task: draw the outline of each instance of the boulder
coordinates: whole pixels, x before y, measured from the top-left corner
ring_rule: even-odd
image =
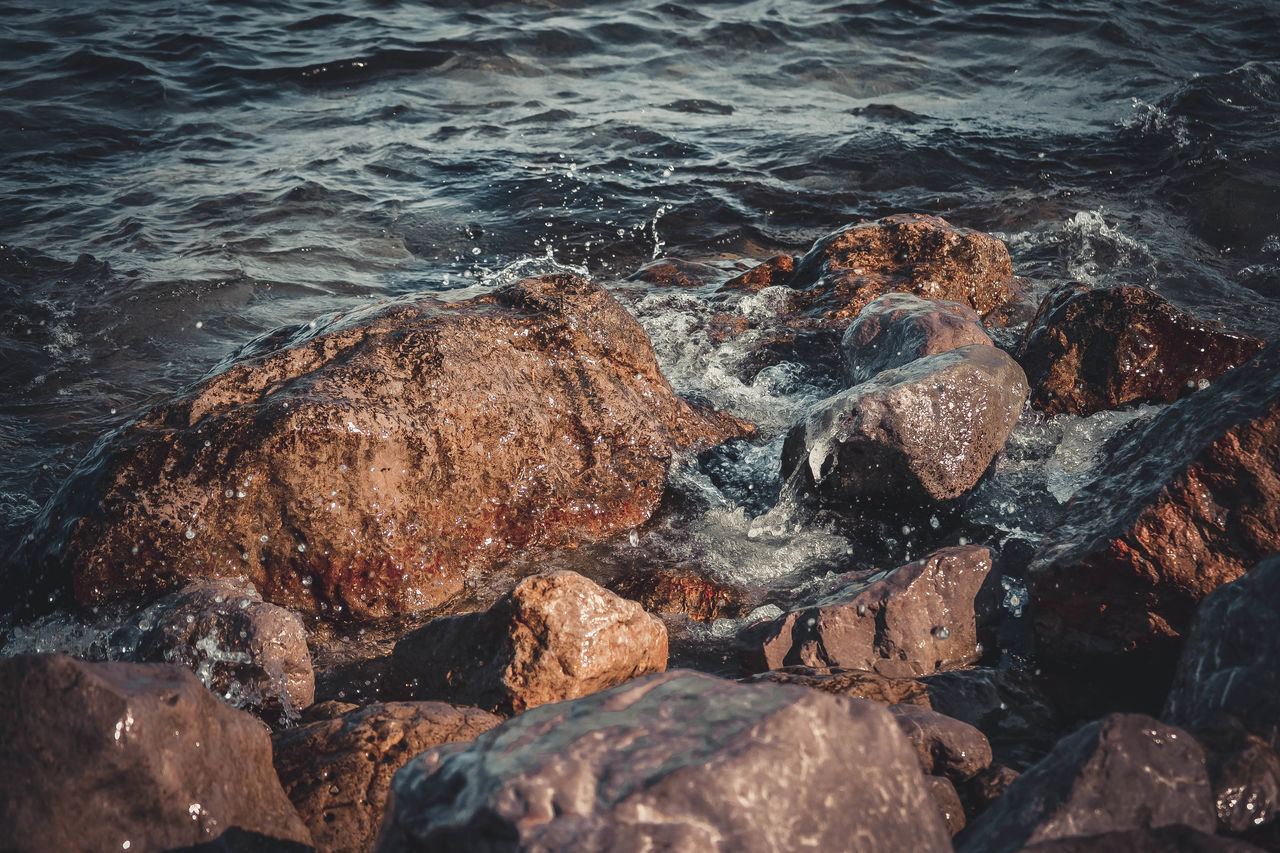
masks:
[[[309,828],[317,851],[324,853],[371,850],[384,813],[393,774],[412,757],[433,746],[471,740],[501,722],[500,718],[477,709],[432,702],[390,702],[373,704],[332,719],[278,732],[272,736],[275,767],[285,791]]]
[[[10,781],[0,799],[0,849],[18,851],[79,850],[163,850],[211,841],[234,829],[284,842],[310,843],[308,831],[284,793],[272,767],[269,734],[261,722],[216,700],[186,667],[171,664],[85,663],[63,655],[24,655],[0,661],[0,776]]]
[[[959,796],[955,786],[949,778],[938,776],[926,776],[926,783],[950,835],[955,836],[966,826],[966,816]]]
[[[982,732],[968,724],[926,708],[914,705],[892,705],[889,709],[898,725],[917,752],[926,775],[945,777],[955,783],[966,781],[991,765],[992,755],[990,743]]]
[[[1231,727],[1209,732],[1197,731],[1195,735],[1207,752],[1207,768],[1213,792],[1220,831],[1236,833],[1245,833],[1274,822],[1280,811],[1280,757],[1267,742],[1238,728]]]
[[[458,304],[422,296],[385,303],[266,336],[229,367],[138,419],[98,446],[49,506],[19,560],[51,578],[69,562],[76,600],[86,605],[163,590],[195,577],[242,577],[254,583],[267,601],[331,618],[365,620],[432,611],[461,591],[467,572],[482,571],[523,548],[571,546],[629,530],[647,519],[662,496],[669,460],[681,449],[718,442],[747,428],[727,415],[704,413],[677,397],[659,371],[651,345],[641,326],[601,287],[569,274],[526,279]]]
[[[1097,683],[1100,671],[1114,674],[1115,683],[1161,701],[1195,609],[1213,590],[1235,579],[1280,545],[1280,348],[1273,346],[1247,364],[1224,375],[1208,389],[1171,405],[1145,425],[1120,436],[1110,451],[1106,475],[1080,491],[1067,506],[1061,519],[1049,530],[1026,572],[1041,662],[1060,670],[1074,670]]]
[[[975,816],[983,812],[999,799],[1020,774],[1012,768],[1005,765],[994,764],[980,771],[956,788],[965,807],[966,815]]]
[[[515,714],[542,704],[581,697],[666,668],[668,653],[666,626],[637,603],[623,599],[574,572],[560,571],[526,578],[487,611],[440,618],[406,635],[395,646],[392,660],[393,674],[419,698],[440,699]]]
[[[754,294],[767,287],[786,285],[795,272],[796,260],[792,255],[780,254],[771,257],[724,283],[717,292],[722,293],[739,291]]]
[[[890,293],[878,297],[866,305],[846,331],[840,343],[846,379],[855,385],[869,380],[882,371],[903,366],[918,358],[973,345],[993,345],[982,324],[981,319],[973,309],[960,303],[921,298],[908,293]]]
[[[478,737],[473,744],[436,747],[411,761],[395,776],[393,800],[380,834],[379,853],[436,849],[458,851],[516,849],[583,853],[664,849],[748,853],[798,849],[888,851],[949,851],[951,842],[911,749],[883,706],[783,685],[744,685],[686,671],[672,671],[571,702],[535,708]]]
[[[1017,355],[1030,380],[1032,405],[1050,414],[1088,415],[1138,402],[1170,402],[1204,386],[1228,370],[1249,360],[1266,346],[1264,341],[1195,319],[1149,289],[1130,286],[1093,289],[1082,285],[1064,284],[1049,292],[1029,326]]]
[[[928,692],[931,707],[938,712],[976,727],[986,736],[1003,759],[1029,764],[1049,751],[1061,730],[1057,713],[1051,699],[1030,675],[1017,670],[979,667],[938,673],[921,679]]]
[[[707,622],[724,617],[735,617],[741,613],[743,605],[741,590],[715,581],[693,568],[673,567],[653,567],[622,576],[610,584],[609,588],[621,597],[638,602],[648,611],[656,613],[682,613],[697,621]]]
[[[815,606],[793,611],[778,618],[749,625],[739,633],[736,643],[745,671],[751,673],[793,665],[869,670],[893,678],[920,676],[974,662],[982,655],[978,638],[979,615],[988,609],[978,596],[993,566],[989,549],[977,546],[958,546],[943,549],[892,571],[854,579]]]
[[[1189,734],[1140,714],[1112,714],[1060,740],[1048,756],[1019,776],[990,808],[971,823],[959,840],[958,850],[991,853],[1028,849],[1035,844],[1059,839],[1183,823],[1205,833],[1213,833],[1216,822],[1202,748]]]
[[[889,705],[915,705],[929,709],[930,703],[927,689],[915,678],[890,678],[874,672],[836,667],[811,667],[796,665],[765,671],[742,679],[743,683],[795,684],[837,695],[874,701]]]
[[[851,502],[874,511],[921,510],[960,496],[976,485],[1013,430],[1025,403],[1026,381],[1021,368],[1004,352],[988,345],[972,345],[915,360],[816,404],[788,433],[782,452],[782,475],[791,489],[829,504]]]
[[[1218,836],[1182,824],[1171,824],[1155,828],[1141,828],[1083,836],[1073,836],[1035,844],[1020,848],[1025,853],[1260,853],[1264,849],[1240,840]]]
[[[253,588],[225,580],[199,581],[149,607],[143,619],[151,626],[141,637],[135,656],[141,662],[177,662],[192,669],[204,685],[233,707],[264,712],[272,716],[296,718],[300,710],[312,705],[315,693],[315,676],[307,643],[307,631],[300,617],[289,610],[263,602]]]
[[[653,285],[686,289],[697,288],[725,277],[721,270],[707,264],[687,261],[675,258],[662,258],[646,263],[628,278],[632,281],[638,281]]]

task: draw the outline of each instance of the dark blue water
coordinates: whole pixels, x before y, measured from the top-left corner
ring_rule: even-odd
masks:
[[[652,2],[215,2],[118,2],[0,4],[0,553],[8,553],[35,513],[96,437],[208,370],[260,332],[354,303],[422,290],[470,292],[519,273],[572,264],[607,282],[660,254],[724,264],[806,246],[818,235],[859,218],[918,210],[1001,235],[1035,294],[1062,280],[1150,285],[1198,315],[1274,339],[1280,327],[1280,2],[1153,2]],[[718,378],[715,348],[687,322],[699,306],[632,297],[678,387],[711,396],[777,432],[822,382],[775,368],[765,377]],[[1068,490],[1097,436],[1114,427],[1106,417],[1015,440],[1070,448],[1052,488]],[[744,509],[728,503],[720,522],[744,535],[710,532],[728,565],[745,561]],[[832,546],[817,535],[777,546],[819,556]],[[777,459],[767,447],[746,463],[766,472]]]

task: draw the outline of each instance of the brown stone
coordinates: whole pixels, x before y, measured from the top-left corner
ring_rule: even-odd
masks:
[[[282,790],[271,764],[271,745],[266,727],[258,719],[218,702],[186,667],[171,664],[85,663],[63,655],[24,655],[0,661],[0,777],[6,779],[0,799],[0,849],[16,851],[87,850],[162,850],[214,840],[233,828],[287,842],[310,843],[308,831]]]
[[[623,599],[574,572],[562,571],[526,578],[487,611],[440,618],[405,636],[395,646],[392,663],[396,679],[408,683],[415,697],[450,701],[515,714],[541,704],[581,697],[667,667],[668,641],[665,625],[637,603]]]
[[[646,610],[656,613],[682,613],[697,621],[711,621],[722,617],[739,615],[742,609],[741,590],[715,581],[693,569],[655,567],[623,576],[609,585],[610,589],[621,597],[640,603]]]
[[[723,273],[718,269],[710,265],[673,258],[662,258],[647,263],[630,276],[630,280],[643,282],[654,285],[687,289],[696,288],[723,278]]]
[[[991,747],[985,735],[973,726],[932,710],[915,705],[894,705],[889,708],[899,726],[917,751],[924,772],[928,775],[945,777],[957,783],[963,782],[991,765],[992,759]]]
[[[1067,283],[1049,292],[1029,326],[1017,356],[1030,380],[1032,405],[1050,414],[1070,413],[1082,416],[1139,402],[1170,402],[1190,393],[1237,365],[1243,364],[1264,348],[1264,340],[1229,332],[1216,324],[1203,322],[1171,305],[1153,290],[1130,286],[1094,289]]]
[[[993,346],[980,318],[970,307],[955,302],[927,299],[904,293],[891,293],[877,297],[865,306],[844,334],[841,344],[846,379],[852,384],[865,382],[884,370],[903,366],[919,358],[973,345]]]
[[[309,828],[317,852],[362,851],[371,850],[383,816],[393,774],[418,753],[440,744],[469,741],[501,722],[497,716],[475,709],[434,702],[391,702],[371,705],[329,720],[279,732],[273,736],[274,763],[284,789]]]
[[[1002,759],[1028,764],[1041,757],[1051,748],[1061,731],[1058,711],[1050,698],[1031,675],[1017,670],[979,667],[938,673],[920,678],[928,692],[932,709],[973,726],[986,735]]]
[[[982,770],[956,788],[965,806],[967,815],[974,816],[983,812],[999,799],[1020,774],[1012,768],[1004,765],[992,765]]]
[[[678,450],[717,442],[744,427],[728,415],[710,416],[676,397],[659,371],[650,342],[639,324],[602,288],[573,275],[552,275],[520,281],[462,303],[448,304],[424,297],[394,301],[274,335],[258,345],[256,353],[146,414],[97,451],[49,508],[28,554],[39,576],[70,560],[76,597],[84,605],[168,588],[195,576],[243,577],[253,582],[266,600],[327,617],[366,620],[433,610],[462,590],[465,574],[492,566],[520,548],[570,546],[611,536],[646,521],[662,496],[669,460]]]
[[[731,279],[721,286],[717,292],[739,291],[754,294],[767,287],[785,285],[791,278],[796,268],[796,259],[790,255],[780,254],[772,257]]]
[[[1198,605],[1211,591],[1235,579],[1269,553],[1280,548],[1280,348],[1273,346],[1249,363],[1224,375],[1210,388],[1174,404],[1144,426],[1124,436],[1112,450],[1104,477],[1077,493],[1026,570],[1041,661],[1087,673],[1093,681],[1100,666],[1116,673],[1120,684],[1143,690],[1158,702],[1168,684],[1183,636]]]
[[[627,850],[684,850],[711,853],[769,853],[782,850],[950,851],[950,840],[912,751],[883,706],[784,685],[743,685],[692,672],[672,671],[571,702],[535,708],[478,737],[472,744],[437,747],[414,759],[394,777],[394,794],[380,838],[379,853],[428,850],[472,851],[506,849],[592,853]]]
[[[836,695],[879,702],[888,705],[913,705],[930,708],[928,690],[918,680],[911,678],[891,678],[869,671],[830,667],[786,666],[779,669],[765,671],[742,679],[744,683],[796,684]]]
[[[1218,836],[1179,823],[1153,828],[1141,828],[1082,836],[1074,836],[1033,844],[1020,849],[1025,853],[1261,853],[1265,849],[1241,840]]]
[[[755,623],[740,631],[736,643],[745,671],[756,672],[793,665],[844,667],[872,671],[891,677],[919,676],[962,666],[980,658],[978,631],[980,612],[985,618],[985,603],[979,601],[979,593],[993,566],[989,550],[978,545],[944,548],[920,560],[867,579],[854,579],[816,606],[788,613],[774,620]]]
[[[966,816],[959,796],[955,786],[949,778],[938,776],[926,776],[926,782],[950,835],[954,836],[964,829],[966,822]]]

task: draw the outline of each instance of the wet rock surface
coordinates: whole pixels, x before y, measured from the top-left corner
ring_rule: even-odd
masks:
[[[1003,760],[1025,766],[1037,760],[1050,750],[1062,728],[1052,699],[1028,673],[1018,670],[980,667],[939,673],[919,679],[927,690],[931,706],[936,711],[976,727],[990,740],[993,748]]]
[[[931,795],[937,806],[950,835],[955,836],[966,826],[966,816],[961,801],[954,784],[948,778],[939,776],[926,776],[926,781]]]
[[[991,853],[1026,849],[1038,843],[1060,839],[1182,824],[1212,835],[1216,822],[1203,750],[1188,733],[1140,714],[1112,714],[1062,739],[1048,756],[1019,776],[987,811],[971,823],[959,840],[958,850]]]
[[[1029,853],[1257,853],[1263,849],[1239,840],[1214,835],[1185,825],[1172,824],[1165,826],[1103,833],[1094,835],[1069,837],[1030,845],[1021,849]]]
[[[272,739],[275,767],[285,791],[310,830],[316,850],[322,853],[371,850],[384,813],[393,774],[407,761],[428,748],[445,743],[469,741],[501,722],[500,718],[479,710],[434,702],[381,702],[345,713],[338,717],[275,733]]]
[[[889,709],[898,725],[916,750],[921,762],[922,768],[927,775],[944,777],[958,784],[969,779],[991,765],[992,749],[985,735],[973,726],[924,707],[913,705],[894,705]]]
[[[623,599],[576,573],[563,571],[526,578],[486,612],[439,618],[405,636],[396,644],[392,662],[395,679],[407,684],[414,697],[445,700],[510,714],[550,702],[581,697],[667,667],[668,639],[665,625],[635,602]]]
[[[690,672],[672,671],[572,702],[536,708],[483,735],[470,745],[438,747],[411,761],[394,779],[394,802],[382,831],[380,853],[424,849],[483,850],[496,846],[553,851],[602,851],[664,848],[752,853],[796,848],[949,851],[949,836],[910,748],[883,706],[781,685],[742,685]]]
[[[741,590],[717,582],[693,568],[672,567],[655,567],[623,576],[610,584],[609,588],[623,598],[640,603],[646,610],[656,613],[682,613],[695,620],[704,622],[723,617],[737,616],[742,610]]]
[[[164,590],[189,577],[241,577],[253,582],[267,601],[333,618],[367,620],[434,609],[461,591],[467,570],[483,570],[520,548],[566,546],[607,537],[645,521],[659,501],[673,452],[742,432],[742,422],[703,413],[676,397],[658,369],[650,342],[639,324],[603,289],[574,275],[551,275],[517,282],[466,302],[446,304],[427,298],[394,302],[262,338],[241,360],[169,403],[152,410],[98,447],[49,508],[19,562],[34,568],[33,577],[56,579],[69,567],[77,601],[88,604]]]
[[[794,684],[836,695],[879,702],[888,705],[913,705],[930,708],[928,690],[915,678],[890,678],[871,671],[832,667],[814,667],[795,665],[761,672],[743,679],[744,683]]]
[[[1234,833],[1250,833],[1270,824],[1269,829],[1273,835],[1275,819],[1280,812],[1280,758],[1273,747],[1262,739],[1245,731],[1234,720],[1212,729],[1199,729],[1194,732],[1207,754],[1207,768],[1213,792],[1220,831]]]
[[[1127,685],[1156,704],[1163,696],[1195,609],[1213,590],[1235,579],[1280,545],[1280,348],[1273,346],[1249,363],[1224,375],[1207,390],[1174,404],[1142,427],[1121,436],[1110,452],[1106,475],[1076,495],[1026,570],[1041,661],[1070,671],[1112,672],[1119,687]]]
[[[951,669],[976,661],[981,654],[978,636],[979,620],[988,607],[979,597],[993,565],[989,549],[978,546],[956,546],[940,550],[920,560],[868,578],[853,578],[845,588],[829,595],[823,603],[745,627],[735,641],[744,669],[750,673],[796,665],[867,670],[891,677],[911,677]]]
[[[971,308],[960,303],[921,298],[904,292],[878,296],[861,310],[842,338],[841,349],[846,380],[855,385],[869,380],[882,371],[903,366],[919,358],[973,345],[993,345],[977,313]]]
[[[1016,356],[1030,379],[1032,405],[1048,413],[1085,415],[1138,402],[1171,402],[1209,383],[1224,372],[1249,360],[1266,345],[1259,339],[1229,331],[1178,310],[1154,291],[1138,287],[1091,288],[1067,283],[1047,294],[1029,328]]]
[[[282,790],[272,767],[270,739],[262,723],[217,701],[186,667],[170,664],[84,663],[63,655],[24,655],[0,661],[0,771],[6,780],[22,780],[0,798],[0,848],[8,850],[161,850],[213,841],[233,828],[283,842],[310,844],[308,831]]]
[[[788,434],[782,452],[782,473],[792,489],[828,504],[852,503],[882,513],[923,508],[961,496],[975,485],[1006,442],[1021,413],[1026,398],[1026,380],[1021,368],[1007,354],[989,345],[973,345],[916,360],[816,404]]]

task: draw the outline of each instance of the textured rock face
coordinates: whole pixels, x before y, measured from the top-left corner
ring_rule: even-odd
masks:
[[[865,306],[846,331],[841,343],[846,377],[852,385],[867,381],[884,370],[903,366],[916,359],[972,345],[993,345],[976,311],[960,303],[920,298],[911,294],[893,293],[878,297]]]
[[[1028,330],[1017,355],[1030,380],[1032,405],[1051,414],[1069,413],[1085,415],[1138,402],[1170,402],[1253,357],[1266,345],[1263,341],[1204,323],[1179,310],[1153,291],[1130,286],[1096,289],[1070,284],[1060,286],[1046,296]]]
[[[1058,719],[1050,699],[1028,675],[1009,669],[974,668],[939,673],[920,679],[927,689],[932,709],[974,726],[990,739],[997,748],[1013,750],[1004,758],[1038,758],[1051,748],[1055,739],[1054,732],[1061,732]]]
[[[1139,682],[1153,673],[1167,680],[1176,660],[1180,641],[1198,604],[1214,589],[1233,580],[1280,545],[1280,348],[1273,346],[1252,361],[1223,376],[1208,389],[1172,405],[1144,427],[1124,437],[1113,450],[1107,475],[1077,494],[1029,566],[1027,577],[1041,659],[1062,666],[1118,668],[1123,678]],[[1155,678],[1151,690],[1163,691],[1168,683]]]
[[[913,705],[894,705],[889,708],[900,728],[916,750],[925,773],[934,776],[942,776],[956,783],[964,782],[990,766],[992,759],[991,747],[985,735],[973,726],[929,709]]]
[[[726,616],[735,616],[742,610],[741,592],[733,587],[718,583],[693,569],[669,569],[659,567],[625,576],[609,586],[613,591],[624,598],[638,602],[648,611],[658,613],[682,613],[697,621],[709,621]]]
[[[819,403],[789,432],[783,448],[782,473],[795,489],[828,502],[854,501],[874,509],[915,508],[958,497],[975,485],[1005,443],[1023,409],[1027,385],[1021,368],[1003,352],[991,346],[970,346],[919,359]]]
[[[728,281],[720,287],[720,292],[741,291],[749,293],[756,293],[767,287],[785,285],[795,272],[796,259],[792,256],[783,254],[773,256]]]
[[[233,707],[292,717],[314,701],[315,679],[304,624],[294,612],[261,601],[255,590],[230,581],[200,581],[157,603],[149,611],[156,624],[142,636],[136,655],[140,661],[180,663],[192,669],[201,681]]]
[[[249,357],[144,416],[98,449],[50,508],[29,556],[47,572],[60,564],[63,545],[72,564],[76,599],[85,605],[172,586],[187,577],[243,577],[253,582],[267,601],[331,617],[365,620],[432,609],[460,591],[465,571],[483,569],[521,547],[574,545],[632,527],[647,519],[662,495],[669,457],[678,449],[719,441],[742,425],[698,412],[676,396],[658,370],[651,345],[638,323],[602,288],[572,275],[527,279],[467,302],[449,305],[427,300],[394,302],[268,339]]]
[[[979,611],[984,609],[978,595],[992,567],[990,551],[980,546],[963,546],[942,549],[920,560],[833,593],[825,603],[745,627],[736,640],[744,668],[751,673],[790,665],[831,666],[873,671],[891,677],[912,677],[955,668],[977,660],[980,655],[978,636]]]
[[[932,796],[950,835],[954,836],[966,826],[966,816],[960,798],[954,785],[948,778],[936,776],[927,776],[926,780]]]
[[[755,674],[743,679],[744,683],[796,684],[831,694],[874,701],[889,705],[912,705],[930,708],[928,690],[914,678],[889,678],[874,672],[833,667],[787,666]]]
[[[1260,853],[1264,849],[1239,840],[1217,836],[1183,825],[1173,824],[1156,828],[1120,831],[1058,839],[1021,848],[1028,853]]]
[[[1195,736],[1207,752],[1207,769],[1213,792],[1220,830],[1243,834],[1270,823],[1268,830],[1274,835],[1274,822],[1280,811],[1280,757],[1266,741],[1243,730],[1237,725],[1223,725],[1215,730],[1195,730]]]
[[[1210,834],[1216,825],[1203,751],[1189,734],[1139,714],[1114,714],[1090,724],[1059,742],[1049,756],[1019,776],[993,806],[972,823],[960,840],[960,851],[1002,853],[1057,839],[1181,823]]]
[[[273,737],[274,763],[285,791],[308,826],[317,852],[362,851],[372,849],[384,812],[393,774],[407,761],[424,750],[445,743],[469,741],[501,722],[500,718],[474,708],[459,707],[435,702],[397,702],[375,704],[332,719],[276,733]]]
[[[411,684],[415,695],[517,713],[541,704],[584,696],[646,674],[663,671],[667,665],[668,641],[665,625],[636,603],[621,598],[576,573],[564,571],[526,578],[488,611],[437,619],[399,640],[392,656],[397,677]]]
[[[532,710],[481,736],[471,746],[440,746],[411,761],[395,778],[393,804],[381,831],[379,851],[523,849],[582,853],[663,849],[752,853],[800,849],[888,851],[950,851],[949,837],[911,750],[884,707],[787,686],[738,684],[690,672],[670,672],[579,700]]]
[[[185,667],[162,664],[84,663],[62,655],[25,655],[0,661],[0,774],[12,784],[0,799],[0,848],[7,850],[163,850],[213,840],[233,827],[285,841],[310,843],[307,829],[284,794],[272,768],[270,739],[262,723],[217,701]]]

